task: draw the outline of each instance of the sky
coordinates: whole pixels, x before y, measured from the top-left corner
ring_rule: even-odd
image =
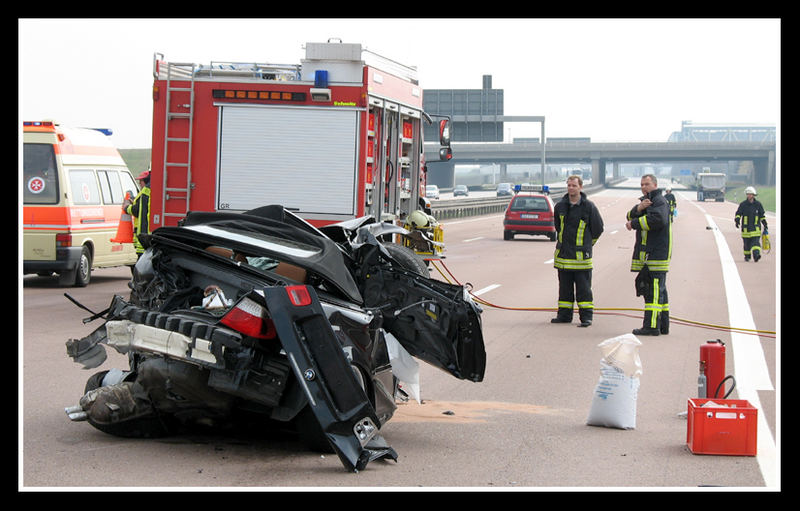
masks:
[[[686,121],[698,123],[748,123],[780,125],[781,95],[781,19],[630,19],[510,19],[488,18],[443,19],[403,18],[250,19],[44,18],[19,20],[19,120],[53,119],[67,126],[101,127],[113,129],[113,141],[120,149],[151,147],[153,55],[160,52],[167,61],[205,64],[216,61],[294,64],[304,58],[304,43],[334,40],[360,44],[370,51],[417,68],[422,89],[481,89],[483,75],[492,75],[492,88],[504,90],[504,115],[545,116],[546,137],[589,137],[594,142],[663,142]],[[541,136],[539,123],[505,123],[506,139]]]

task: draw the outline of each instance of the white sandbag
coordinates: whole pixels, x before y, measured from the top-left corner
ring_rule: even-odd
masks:
[[[635,429],[636,423],[636,405],[642,370],[638,350],[641,342],[631,334],[624,335],[604,341],[599,346],[603,354],[599,379],[594,391],[591,407],[587,421],[588,425],[627,429]]]
[[[385,338],[393,375],[403,384],[402,388],[421,405],[419,377],[419,364],[397,340],[392,334],[385,332]]]

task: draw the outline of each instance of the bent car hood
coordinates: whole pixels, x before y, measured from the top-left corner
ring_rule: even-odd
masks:
[[[479,306],[472,301],[463,287],[438,281],[402,268],[374,239],[355,248],[340,245],[300,218],[285,212],[281,206],[270,206],[245,213],[215,212],[190,212],[181,227],[163,227],[153,232],[153,240],[176,241],[198,246],[217,243],[246,253],[272,257],[301,267],[318,275],[347,299],[357,305],[382,314],[384,328],[395,336],[410,354],[461,379],[482,381],[485,369],[485,348],[483,340]]]
[[[163,227],[154,231],[153,238],[224,240],[226,245],[233,247],[239,246],[243,251],[256,252],[263,256],[290,261],[294,264],[318,274],[352,301],[359,304],[363,304],[363,298],[345,263],[345,255],[338,245],[320,233],[314,231],[312,226],[294,225],[289,218],[282,215],[283,208],[269,207],[244,213],[212,212],[190,212],[186,217],[181,227]]]

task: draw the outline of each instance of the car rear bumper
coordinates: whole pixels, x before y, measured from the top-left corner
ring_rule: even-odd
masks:
[[[504,220],[504,230],[523,233],[526,232],[532,232],[544,234],[555,233],[555,228],[552,221],[526,220]]]
[[[74,270],[78,265],[81,257],[82,247],[67,247],[56,250],[56,259],[52,260],[23,260],[23,273],[26,274],[48,272],[54,272],[59,273]]]

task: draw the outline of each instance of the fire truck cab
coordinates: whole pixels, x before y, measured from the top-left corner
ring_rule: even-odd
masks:
[[[317,227],[370,215],[377,220],[403,226],[406,218],[424,204],[425,171],[421,122],[434,122],[422,111],[422,90],[417,82],[416,69],[382,57],[354,44],[330,42],[305,44],[305,57],[299,65],[217,62],[207,65],[167,62],[160,53],[154,56],[152,167],[151,180],[151,220],[153,228],[177,224],[189,211],[244,211],[270,204],[281,204]],[[448,119],[440,121],[441,158],[450,158]],[[441,230],[428,225],[431,254],[441,250]]]

